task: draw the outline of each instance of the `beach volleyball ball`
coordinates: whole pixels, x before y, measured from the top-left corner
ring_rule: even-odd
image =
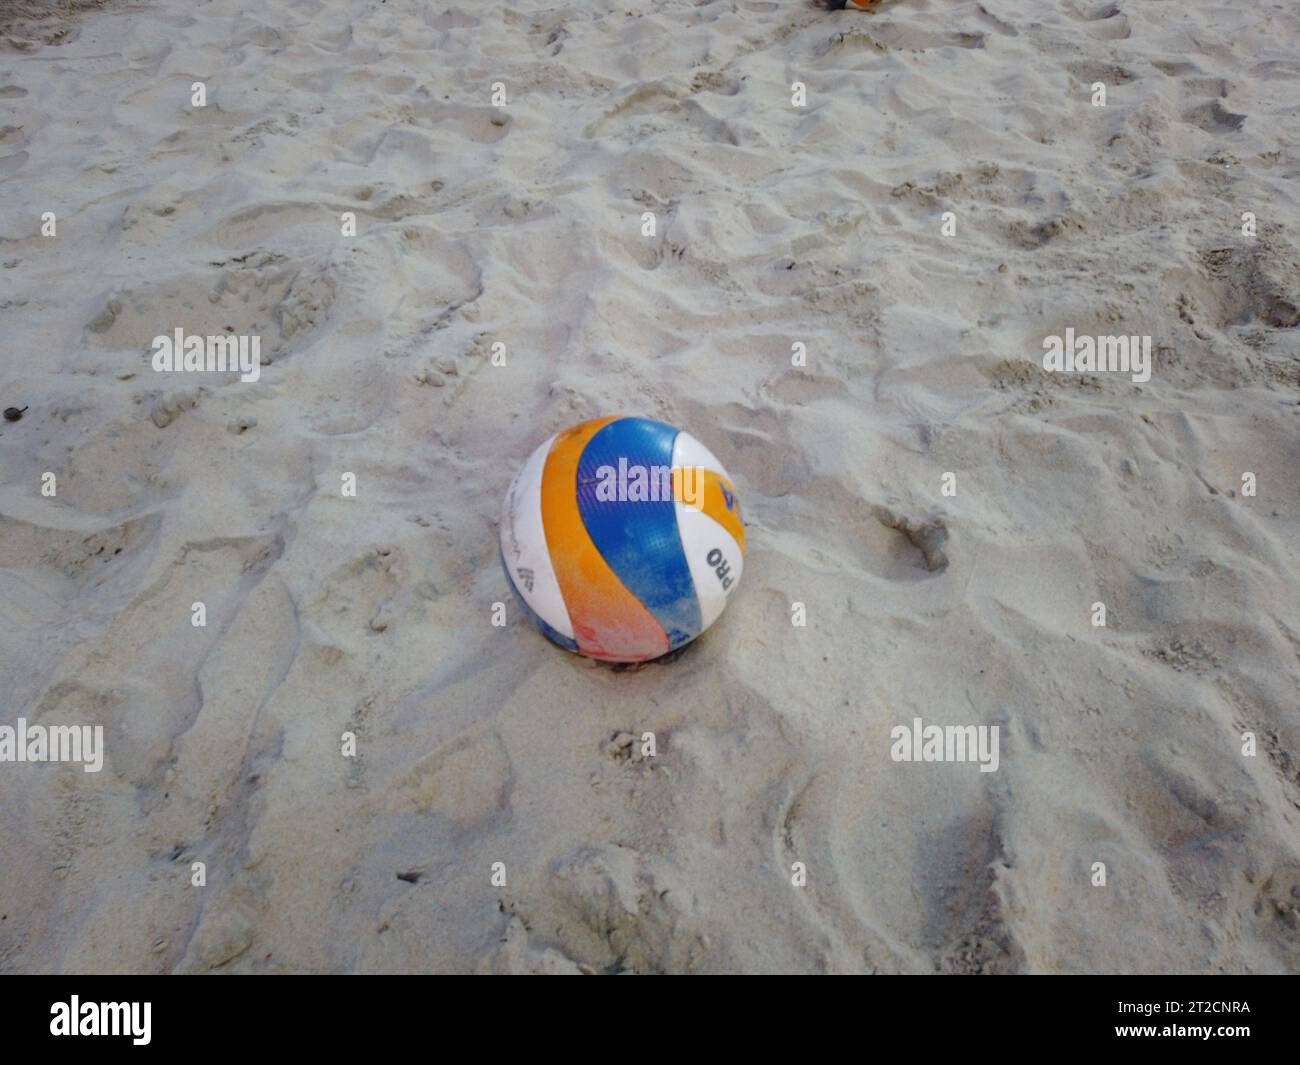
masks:
[[[618,416],[591,420],[553,436],[534,451],[515,476],[506,495],[500,527],[501,557],[509,582],[531,618],[549,639],[570,651],[605,661],[630,662],[654,659],[693,640],[718,618],[737,586],[743,568],[744,532],[737,493],[722,465],[704,445],[685,432],[656,420]]]

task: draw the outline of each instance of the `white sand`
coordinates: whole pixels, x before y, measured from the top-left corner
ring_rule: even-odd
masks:
[[[0,762],[0,971],[1295,971],[1300,968],[1300,413],[1299,9],[1245,0],[900,0],[873,13],[823,12],[799,2],[465,3],[156,0],[22,22],[0,33],[0,404],[31,407],[0,436],[0,721],[103,725],[105,770]],[[746,576],[721,622],[673,662],[617,672],[553,649],[510,604],[507,628],[491,627],[492,603],[510,599],[495,549],[498,504],[516,465],[548,434],[587,417],[623,411],[681,424],[713,449],[737,479],[749,520]],[[257,383],[152,371],[149,342],[175,330],[258,335],[271,361]],[[1044,373],[1042,338],[1065,331],[1153,337],[1152,379]],[[927,723],[999,725],[1000,767],[891,761],[889,730],[920,715]],[[913,542],[940,518],[949,534],[932,571]],[[654,731],[658,756],[635,759],[611,737]],[[339,756],[344,731],[358,735],[359,757]]]

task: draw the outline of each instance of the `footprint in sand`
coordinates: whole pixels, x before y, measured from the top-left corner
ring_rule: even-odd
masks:
[[[1207,132],[1219,134],[1235,132],[1241,129],[1248,116],[1227,111],[1216,99],[1191,109],[1184,114],[1184,120]]]
[[[684,96],[677,88],[665,81],[655,81],[640,85],[629,93],[599,119],[587,126],[582,133],[585,139],[594,139],[617,134],[624,139],[641,139],[669,126],[679,131],[683,126],[701,140],[736,145],[740,143],[739,137],[726,121],[714,116],[695,100]]]
[[[1131,34],[1127,17],[1122,12],[1118,4],[1113,2],[1091,3],[1076,3],[1069,4],[1067,10],[1072,18],[1089,24],[1087,31],[1089,35],[1097,39],[1108,40],[1127,39]]]
[[[384,803],[388,812],[433,815],[464,825],[474,824],[503,811],[508,812],[513,775],[511,760],[502,738],[494,730],[472,730],[443,745],[413,766],[388,792]]]

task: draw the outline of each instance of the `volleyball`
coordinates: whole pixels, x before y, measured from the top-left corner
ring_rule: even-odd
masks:
[[[645,418],[612,416],[588,421],[556,434],[536,449],[517,472],[506,494],[500,526],[501,559],[509,582],[530,618],[550,640],[570,651],[606,662],[634,662],[654,659],[694,640],[718,618],[739,583],[743,565],[745,538],[738,496],[725,468],[700,441],[673,426]]]

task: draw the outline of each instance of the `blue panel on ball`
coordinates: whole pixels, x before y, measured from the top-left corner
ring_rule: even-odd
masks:
[[[513,594],[515,598],[525,613],[547,638],[556,644],[574,653],[579,652],[579,647],[575,639],[564,635],[554,628],[532,609],[519,591],[514,582],[514,578],[499,546],[499,556]]]
[[[589,536],[609,566],[634,596],[656,617],[668,635],[670,649],[692,640],[702,630],[702,617],[678,529],[671,489],[672,453],[678,430],[663,423],[641,418],[621,418],[600,429],[586,445],[579,462],[577,484],[579,510]]]

